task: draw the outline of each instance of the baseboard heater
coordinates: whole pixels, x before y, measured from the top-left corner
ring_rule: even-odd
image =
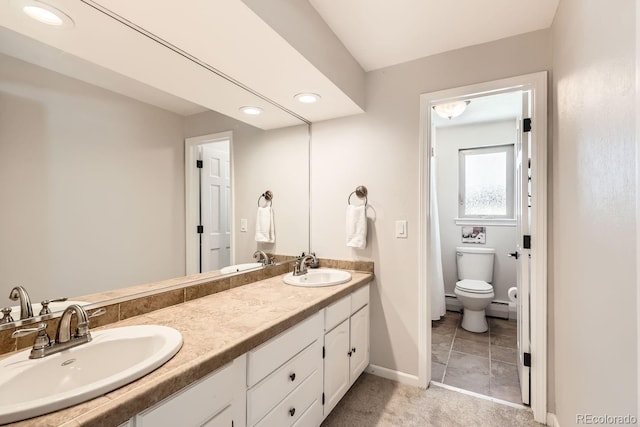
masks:
[[[516,317],[515,306],[511,311],[509,302],[494,300],[486,310],[487,316],[505,319],[515,319]],[[461,312],[463,307],[459,300],[457,298],[455,294],[445,294],[446,310],[450,311]]]

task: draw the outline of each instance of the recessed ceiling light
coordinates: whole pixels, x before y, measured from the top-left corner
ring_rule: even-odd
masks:
[[[321,98],[321,96],[317,94],[313,93],[300,93],[294,96],[294,98],[300,102],[303,103],[313,103],[318,102]]]
[[[240,108],[241,109],[239,110],[248,115],[258,115],[262,113],[263,109],[259,107],[253,106],[244,106]]]
[[[33,0],[19,0],[14,2],[21,10],[25,14],[29,17],[39,22],[53,27],[60,28],[73,27],[75,22],[66,14],[57,8],[41,1]]]

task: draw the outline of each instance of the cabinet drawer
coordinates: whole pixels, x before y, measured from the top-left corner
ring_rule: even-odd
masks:
[[[307,409],[311,407],[313,403],[321,398],[322,390],[322,378],[320,370],[317,370],[309,377],[297,388],[279,404],[256,425],[258,427],[268,427],[279,426],[277,427],[291,426],[300,419]]]
[[[314,372],[322,368],[322,346],[320,340],[316,340],[312,345],[308,347],[302,352],[256,385],[247,392],[247,421],[248,425],[253,425],[258,421]]]
[[[205,422],[210,419],[222,409],[230,405],[234,397],[233,390],[237,380],[232,362],[194,384],[171,396],[136,417],[135,425],[155,427],[162,426],[200,426]]]
[[[228,406],[222,411],[204,424],[202,427],[229,427],[233,425],[233,418],[232,407]]]
[[[325,312],[325,326],[324,330],[329,331],[349,317],[350,313],[351,295],[349,295],[326,307]]]
[[[322,320],[321,313],[319,312],[295,326],[289,329],[253,350],[249,352],[248,357],[247,385],[251,387],[275,370],[281,366],[322,335]]]
[[[322,405],[320,401],[316,400],[309,409],[307,409],[304,413],[292,427],[305,427],[320,426],[323,419]]]
[[[368,304],[369,304],[369,291],[370,285],[367,285],[359,289],[351,294],[351,309],[350,314],[357,312],[361,308]]]

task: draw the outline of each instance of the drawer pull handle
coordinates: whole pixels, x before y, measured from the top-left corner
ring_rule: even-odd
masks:
[[[356,347],[352,348],[352,353],[355,353],[356,352],[356,348],[354,348]]]
[[[291,408],[290,410],[289,408],[289,412],[290,416],[294,416],[295,412],[296,412],[295,408]]]
[[[296,375],[295,373],[291,373],[289,376],[289,377],[292,382],[295,381]]]
[[[352,355],[352,351],[350,351],[347,353],[350,358]]]

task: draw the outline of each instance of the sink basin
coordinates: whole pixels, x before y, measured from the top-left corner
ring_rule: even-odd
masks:
[[[102,395],[137,379],[156,369],[174,356],[182,346],[182,335],[176,330],[169,327],[152,325],[140,325],[91,332],[93,339],[88,343],[39,359],[29,359],[30,348],[0,361],[0,424],[17,421],[59,410]]]
[[[323,268],[318,269],[309,269],[306,274],[299,276],[294,276],[293,273],[288,273],[283,279],[285,283],[293,286],[314,287],[320,287],[336,285],[348,282],[351,278],[351,273],[342,270]]]
[[[221,274],[226,274],[244,271],[246,270],[253,269],[259,267],[260,267],[264,264],[257,262],[253,262],[255,263],[247,263],[232,265],[225,267],[220,270]]]
[[[66,309],[69,305],[73,304],[77,304],[81,306],[87,305],[91,303],[84,301],[80,301],[69,300],[62,302],[51,302],[48,306],[52,313],[62,311]],[[17,306],[12,306],[11,316],[15,321],[20,320],[20,316],[21,310],[19,305],[15,305]],[[39,313],[43,306],[39,303],[33,303],[32,305],[34,316],[39,316]]]

